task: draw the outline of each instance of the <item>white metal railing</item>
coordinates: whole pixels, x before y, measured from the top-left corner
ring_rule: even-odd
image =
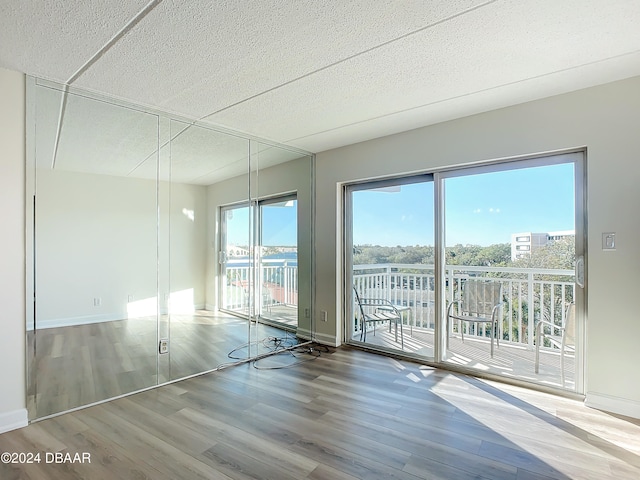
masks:
[[[504,301],[499,324],[499,335],[501,341],[533,348],[535,327],[540,319],[551,322],[559,326],[563,324],[566,305],[574,300],[575,289],[575,270],[555,269],[528,269],[508,267],[450,266],[445,267],[445,294],[447,303],[458,299],[461,291],[460,286],[464,279],[471,278],[501,283]],[[353,269],[353,282],[360,295],[367,297],[383,298],[397,305],[407,307],[409,314],[403,319],[408,326],[433,330],[435,326],[435,277],[433,265],[413,264],[379,264],[375,265],[356,265]],[[250,279],[252,269],[245,265],[232,266],[228,263],[226,267],[226,283],[223,292],[223,304],[226,309],[249,312],[249,283],[257,284],[257,298],[261,299],[261,312],[275,305],[298,306],[297,294],[298,274],[297,265],[291,265],[285,260],[261,260],[258,276]],[[485,336],[488,332],[482,328],[472,332],[465,331],[465,335]],[[357,331],[356,319],[354,315],[352,331]],[[452,330],[458,325],[451,325]],[[281,265],[273,265],[276,261]]]
[[[273,306],[282,305],[293,307],[298,307],[298,271],[297,264],[291,265],[289,260],[275,259],[263,259],[258,263],[259,267],[256,277],[251,277],[255,270],[247,265],[248,260],[244,259],[241,265],[233,265],[233,260],[226,262],[222,306],[229,310],[249,312],[249,297],[250,285],[256,285],[256,298],[260,298],[261,312],[267,310]]]
[[[566,304],[574,300],[574,270],[554,269],[527,269],[507,267],[446,266],[445,271],[445,294],[447,303],[458,299],[461,292],[460,285],[468,277],[502,284],[503,302],[498,334],[501,341],[533,348],[535,326],[541,318],[559,326],[563,324]],[[396,305],[408,307],[410,314],[403,320],[412,327],[435,329],[435,278],[433,265],[409,264],[385,264],[381,265],[356,265],[353,269],[353,283],[361,296],[387,299]],[[486,336],[487,332],[484,328],[471,332],[464,331],[466,335]],[[353,331],[358,327],[354,318]],[[449,327],[455,329],[457,324]]]

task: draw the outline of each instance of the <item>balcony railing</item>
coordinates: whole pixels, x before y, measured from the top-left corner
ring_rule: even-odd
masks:
[[[291,307],[298,307],[298,272],[297,263],[279,259],[262,259],[256,277],[251,277],[253,270],[247,264],[247,260],[243,260],[241,265],[233,265],[233,261],[228,262],[226,268],[226,282],[223,291],[223,307],[230,310],[247,311],[249,302],[249,285],[256,285],[256,298],[260,298],[261,311],[273,306],[280,305]]]
[[[502,285],[503,304],[498,328],[501,341],[533,348],[535,327],[538,321],[546,320],[559,326],[563,324],[566,305],[574,300],[574,271],[559,269],[527,269],[504,267],[447,266],[445,270],[445,294],[447,303],[459,299],[462,283],[469,278],[497,282]],[[409,313],[404,320],[408,326],[429,329],[435,329],[435,278],[433,265],[384,264],[380,265],[354,265],[353,282],[362,297],[384,298],[399,306],[409,307]],[[465,331],[465,335],[488,336],[487,330],[481,328],[471,332]],[[355,317],[352,332],[357,329]],[[458,325],[452,324],[449,328],[458,329]]]
[[[502,284],[503,302],[498,333],[502,342],[533,348],[535,328],[539,320],[546,320],[559,326],[563,324],[566,305],[574,300],[574,270],[554,269],[528,269],[504,267],[458,266],[447,266],[445,270],[445,294],[447,303],[458,299],[461,291],[460,287],[465,279],[474,278]],[[397,306],[409,307],[404,323],[412,328],[435,329],[435,277],[433,265],[412,264],[354,265],[353,274],[354,285],[363,297],[385,298]],[[273,261],[263,260],[256,278],[250,280],[258,285],[257,292],[262,310],[275,305],[298,306],[297,294],[298,272],[297,265],[280,260],[278,265],[273,265]],[[228,310],[248,311],[248,295],[251,270],[247,265],[235,266],[228,264],[226,268],[226,287],[224,291],[224,305]],[[488,335],[486,328],[464,333],[481,337]],[[358,326],[354,317],[353,332],[357,331]],[[459,327],[453,323],[450,327],[454,331]]]

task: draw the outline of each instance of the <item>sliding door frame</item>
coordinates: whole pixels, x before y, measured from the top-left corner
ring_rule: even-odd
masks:
[[[267,196],[263,198],[244,201],[219,207],[220,217],[220,237],[219,241],[220,247],[218,255],[218,270],[220,274],[219,291],[220,305],[220,311],[261,323],[276,326],[283,329],[294,331],[298,325],[294,327],[288,324],[262,316],[262,258],[261,249],[263,242],[263,222],[262,207],[281,202],[293,200],[297,202],[298,196],[297,190],[284,193]],[[227,223],[226,212],[242,208],[248,208],[248,266],[249,270],[248,275],[249,282],[248,287],[247,312],[243,309],[238,311],[227,308],[222,301],[225,297],[226,281],[226,265],[228,258],[225,251],[227,236]],[[298,227],[297,222],[298,214],[296,205],[296,249],[298,245]]]
[[[353,305],[354,300],[353,283],[353,193],[358,191],[369,190],[420,183],[435,183],[435,176],[431,173],[413,173],[405,176],[396,176],[383,179],[375,179],[343,184],[342,189],[343,211],[343,219],[342,226],[343,230],[342,261],[342,285],[344,302],[342,308],[344,321],[342,327],[343,342],[351,343],[366,344],[352,341],[351,320],[354,316]],[[404,353],[408,357],[417,356]],[[437,284],[436,280],[436,295],[438,295]],[[439,323],[436,318],[436,328]],[[380,348],[380,350],[386,351],[388,349]],[[394,354],[397,350],[391,350]]]
[[[342,184],[343,219],[342,224],[342,293],[344,323],[342,327],[343,342],[361,344],[351,340],[351,325],[353,298],[353,290],[350,284],[353,273],[353,210],[352,193],[360,190],[409,183],[420,181],[429,176],[434,184],[434,215],[435,291],[436,303],[435,307],[434,356],[432,361],[421,357],[427,364],[515,384],[531,388],[565,394],[583,396],[585,391],[586,364],[587,300],[588,289],[587,210],[587,149],[582,147],[470,163],[435,169],[419,174],[409,174],[405,177],[396,175],[383,179],[366,180]],[[576,284],[574,288],[574,301],[576,305],[576,340],[578,344],[575,355],[575,391],[547,387],[538,383],[473,370],[445,363],[446,355],[446,339],[445,316],[446,312],[445,283],[445,190],[444,183],[445,179],[477,174],[572,163],[574,167],[575,231],[575,256],[583,261],[584,288]],[[399,356],[416,357],[405,352],[393,351]]]

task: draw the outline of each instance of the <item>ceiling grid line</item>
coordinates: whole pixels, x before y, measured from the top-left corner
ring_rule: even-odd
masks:
[[[128,22],[99,50],[72,75],[65,83],[68,85],[72,84],[93,65],[128,32],[132,29],[150,13],[155,8],[164,0],[151,0],[145,7]]]
[[[317,69],[275,86],[241,100],[203,116],[198,120],[203,120],[208,117],[210,117],[262,96],[329,69],[394,43],[416,34],[420,33],[482,8],[499,1],[500,0],[489,0],[481,4],[466,9],[407,33],[376,45]]]
[[[337,131],[341,129],[363,124],[368,122],[386,118],[427,107],[432,106],[467,97],[500,89],[506,87],[515,85],[533,80],[540,79],[561,73],[586,67],[595,65],[615,59],[621,58],[632,55],[636,55],[640,53],[640,49],[607,58],[569,67],[564,69],[560,69],[550,72],[509,82],[447,98],[399,110],[363,120],[334,127],[333,128],[315,132],[311,134],[286,140],[285,143],[294,142],[317,135]]]
[[[122,135],[117,142],[139,152],[135,160],[130,152],[100,162],[91,154],[92,162],[106,170],[144,178],[150,149],[135,136],[147,127],[136,125],[132,111],[120,112],[134,128],[128,131],[122,124],[108,131],[100,126],[117,115],[104,105],[99,108],[102,116],[80,117],[86,113],[72,99],[83,95],[143,112],[166,115],[186,123],[246,137],[269,144],[286,144],[308,152],[318,152],[501,108],[640,76],[640,2],[636,0],[407,0],[397,1],[345,0],[261,0],[256,2],[195,0],[186,2],[155,0],[67,0],[63,2],[40,2],[36,0],[1,0],[0,5],[0,66],[52,83],[55,91],[43,92],[49,109],[46,163],[50,169],[55,151],[55,168],[63,169],[82,158],[65,143],[65,136],[83,139],[85,143],[106,141],[105,135]],[[181,152],[193,178],[207,170],[195,164],[203,151]],[[184,134],[217,148],[214,138],[191,126]],[[59,92],[69,91],[66,107]]]

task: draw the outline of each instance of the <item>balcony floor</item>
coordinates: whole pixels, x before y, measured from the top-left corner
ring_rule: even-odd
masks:
[[[275,304],[266,308],[265,306],[261,317],[267,320],[274,321],[286,325],[297,327],[298,323],[298,308],[295,306],[290,306],[282,304]]]
[[[446,363],[487,373],[539,384],[555,388],[563,388],[561,378],[560,357],[559,353],[541,350],[539,373],[534,374],[535,358],[535,350],[502,342],[499,348],[494,348],[494,357],[490,357],[490,344],[488,339],[476,338],[466,336],[463,343],[459,335],[453,334],[449,341],[449,353]],[[378,325],[375,332],[371,329],[367,332],[366,343],[368,344],[433,358],[434,335],[433,330],[414,327],[412,335],[408,326],[404,325],[404,350],[401,350],[400,331],[396,342],[394,332],[389,330],[386,325]],[[565,383],[564,388],[573,391],[575,387],[574,377],[575,371],[575,363],[573,355],[565,355]],[[360,341],[360,333],[352,337],[356,341]]]

